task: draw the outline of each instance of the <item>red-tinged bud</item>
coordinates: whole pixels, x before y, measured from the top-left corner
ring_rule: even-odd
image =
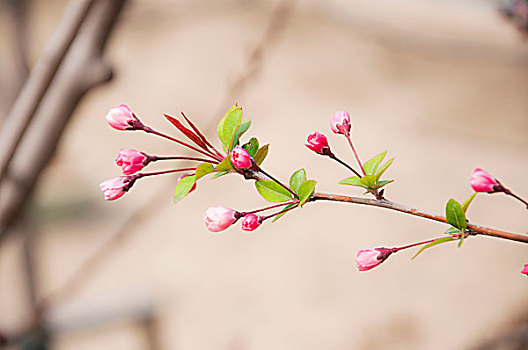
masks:
[[[177,182],[176,185],[184,178],[189,176],[193,176],[190,174],[184,174],[179,177]],[[196,189],[196,182],[194,182],[193,186],[191,188],[188,193],[190,193]]]
[[[104,195],[104,199],[109,201],[118,199],[126,193],[132,186],[135,180],[135,176],[125,176],[123,177],[119,177],[111,179],[104,181],[99,185],[101,190],[102,190]]]
[[[528,264],[525,264],[523,270],[520,272],[527,275],[528,277]]]
[[[394,251],[392,249],[382,248],[370,248],[364,249],[358,251],[356,260],[358,271],[366,271],[371,269],[377,266],[387,259]]]
[[[326,136],[316,131],[316,132],[308,136],[305,146],[317,153],[319,154],[326,155],[330,155],[331,153]]]
[[[144,126],[134,114],[127,105],[121,104],[109,110],[106,116],[106,120],[110,126],[118,130],[139,130],[144,128]]]
[[[248,231],[252,231],[256,229],[260,224],[261,223],[260,218],[255,214],[251,213],[246,215],[242,218],[242,230]]]
[[[227,208],[223,206],[214,206],[216,207],[211,207],[205,212],[204,219],[207,229],[212,232],[219,232],[224,230],[231,226],[235,222],[237,218],[237,212],[231,209]]]
[[[131,175],[140,170],[150,162],[150,158],[143,153],[133,149],[121,149],[115,161],[118,166],[122,167],[123,174],[127,175]]]
[[[248,151],[240,146],[236,146],[232,151],[230,160],[233,165],[234,166],[239,169],[248,169],[252,167],[252,162],[251,157]]]
[[[474,191],[479,192],[486,192],[490,193],[499,191],[501,186],[499,184],[490,174],[480,168],[476,168],[473,172],[470,179],[470,184]]]
[[[349,113],[347,111],[341,110],[342,111],[337,111],[333,117],[332,117],[330,122],[332,131],[337,134],[341,134],[348,135],[350,132],[352,126]]]

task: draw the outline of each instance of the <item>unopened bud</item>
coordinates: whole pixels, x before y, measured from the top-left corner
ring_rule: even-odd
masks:
[[[307,141],[305,145],[307,147],[318,154],[327,155],[331,154],[330,147],[329,147],[327,139],[325,135],[320,133],[316,131],[316,132],[308,136]]]
[[[212,232],[219,232],[224,230],[231,226],[237,219],[236,214],[237,212],[231,209],[227,208],[223,206],[214,206],[216,207],[211,207],[205,212],[204,219],[207,229]]]
[[[143,125],[130,109],[127,105],[121,104],[109,110],[106,116],[106,120],[110,126],[118,130],[138,130],[143,128]]]
[[[342,111],[337,111],[333,117],[332,117],[330,122],[332,131],[337,134],[342,134],[347,135],[350,133],[351,127],[351,122],[349,113],[347,111],[341,110]]]
[[[247,150],[239,146],[235,146],[231,153],[231,162],[236,168],[241,169],[247,169],[251,168],[252,164],[251,156]]]
[[[246,215],[242,218],[242,230],[248,231],[252,231],[256,229],[260,224],[260,217],[255,214],[251,213]]]

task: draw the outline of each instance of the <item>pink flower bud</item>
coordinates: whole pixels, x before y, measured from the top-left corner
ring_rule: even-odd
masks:
[[[223,206],[214,206],[216,207],[211,207],[205,212],[204,219],[207,229],[212,232],[217,232],[222,231],[226,229],[234,223],[236,219],[236,213],[234,210],[227,208]]]
[[[133,149],[121,149],[115,161],[117,165],[122,167],[123,174],[130,175],[140,170],[150,162],[149,158],[143,153]]]
[[[356,260],[358,271],[366,271],[371,269],[377,266],[387,259],[390,254],[392,254],[393,250],[385,248],[370,248],[364,249],[358,251]]]
[[[104,181],[99,185],[104,195],[104,199],[109,201],[118,199],[126,193],[133,183],[130,176],[125,176],[123,177],[119,177],[111,179]]]
[[[130,109],[127,105],[122,104],[109,110],[106,116],[106,120],[110,126],[118,130],[133,130],[142,129],[143,125]]]
[[[476,168],[473,172],[470,179],[470,184],[474,191],[479,192],[495,192],[498,190],[494,187],[500,184],[488,173],[480,168]]]
[[[316,132],[308,136],[305,146],[317,153],[324,155],[328,155],[331,154],[331,153],[326,136],[316,131]]]
[[[522,273],[527,275],[528,277],[528,264],[526,264],[525,263],[524,268],[521,272]]]
[[[241,169],[247,169],[251,167],[252,165],[251,157],[248,151],[240,146],[237,146],[232,150],[231,155],[231,162],[236,168]]]
[[[252,213],[249,214],[245,215],[242,220],[242,230],[248,231],[252,231],[256,229],[260,224],[260,217]]]
[[[177,183],[175,184],[177,184],[184,178],[189,176],[193,176],[190,174],[185,174],[181,175],[178,179]],[[193,186],[191,188],[188,193],[190,193],[196,189],[196,182],[194,182]]]
[[[351,127],[350,115],[347,111],[341,110],[343,111],[337,111],[333,117],[331,119],[331,128],[334,133],[347,135],[350,133]]]

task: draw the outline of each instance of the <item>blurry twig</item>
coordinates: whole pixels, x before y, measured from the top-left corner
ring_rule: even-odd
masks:
[[[31,0],[0,0],[0,10],[2,5],[6,6],[12,15],[12,24],[11,22],[13,36],[12,41],[14,47],[9,54],[9,59],[12,63],[14,70],[14,77],[13,81],[7,81],[3,73],[0,77],[0,92],[0,113],[3,114],[9,109],[13,101],[26,79],[29,73],[29,63],[27,50],[28,46],[28,28],[29,24],[27,20],[28,16],[28,6]],[[0,120],[4,115],[0,116]]]
[[[122,9],[126,0],[75,0],[67,10],[66,17],[71,16],[62,26],[69,28],[67,38],[52,39],[51,48],[58,50],[61,54],[50,53],[49,46],[42,59],[33,70],[25,86],[0,132],[0,160],[3,172],[7,170],[0,179],[0,241],[22,211],[27,203],[40,174],[52,158],[63,131],[73,112],[83,96],[92,88],[111,79],[113,70],[102,59],[107,40]],[[77,36],[72,39],[70,35],[78,32]],[[67,53],[62,51],[70,44]],[[63,60],[58,56],[64,56]]]
[[[262,38],[255,46],[249,55],[244,69],[227,90],[226,98],[221,107],[221,113],[226,106],[233,104],[234,100],[241,97],[247,86],[250,82],[258,77],[261,71],[265,55],[269,50],[278,40],[282,35],[293,14],[295,6],[295,0],[284,0],[278,4],[271,15]]]
[[[31,72],[28,79],[20,93],[17,97],[0,131],[0,183],[3,179],[7,169],[36,111],[76,36],[82,24],[95,0],[75,0],[70,2],[52,38],[46,46],[40,58]]]

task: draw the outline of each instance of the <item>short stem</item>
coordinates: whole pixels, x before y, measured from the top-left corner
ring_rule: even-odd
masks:
[[[292,194],[294,197],[298,199],[298,195],[292,191],[289,187],[285,185],[267,173],[261,168],[258,165],[254,164],[255,170],[256,170],[262,173],[275,182]]]
[[[344,162],[335,156],[335,154],[331,153],[333,154],[328,155],[330,158],[336,161],[350,170],[357,176],[361,178],[362,176],[354,169],[349,165]]]
[[[280,211],[266,216],[262,216],[260,217],[261,221],[262,222],[268,219],[276,216],[287,212],[293,209],[297,208],[297,206],[292,206],[294,207],[287,208]]]
[[[444,238],[442,237],[438,238],[437,238],[424,241],[415,243],[400,247],[391,248],[392,252],[396,252],[417,246],[426,244],[431,243],[439,239]],[[456,234],[450,236],[455,237],[461,234]]]
[[[150,161],[167,160],[184,160],[199,161],[206,162],[214,164],[218,164],[218,160],[212,160],[201,158],[195,157],[175,156],[150,156]]]
[[[147,126],[145,126],[142,130],[147,133],[155,134],[156,135],[167,139],[180,144],[188,148],[205,155],[219,161],[222,161],[223,159],[209,152],[204,151],[197,148],[177,139],[163,133],[157,131]]]
[[[363,175],[366,175],[365,171],[353,144],[351,140],[350,133],[346,133],[345,136],[352,150],[359,165],[362,171]]]
[[[510,190],[506,188],[504,188],[503,191],[504,193],[513,197],[520,201],[525,205],[528,210],[528,202],[522,198],[515,194]]]
[[[138,173],[131,176],[135,176],[136,179],[142,178],[142,177],[158,175],[173,173],[177,172],[190,171],[195,171],[196,169],[196,167],[192,167],[194,168],[184,168],[168,170],[155,172],[143,173]]]
[[[262,208],[259,209],[246,212],[241,212],[242,216],[244,216],[248,214],[254,214],[263,211],[272,209],[283,206],[293,204],[298,202],[298,200],[291,200],[293,201],[286,202]]]

